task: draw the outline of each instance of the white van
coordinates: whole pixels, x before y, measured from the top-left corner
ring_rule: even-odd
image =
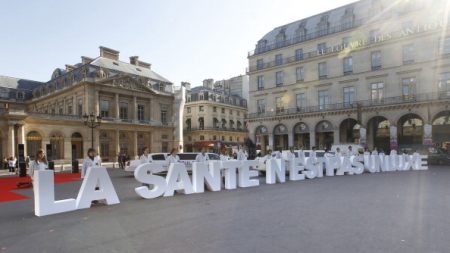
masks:
[[[180,163],[184,163],[189,171],[190,169],[191,171],[192,163],[195,161],[196,157],[199,153],[178,153],[178,155],[180,159]],[[148,154],[152,157],[153,163],[161,164],[166,172],[168,169],[168,162],[166,161],[167,157],[171,154],[167,153],[151,153],[153,154]],[[128,166],[126,166],[125,171],[130,172],[134,172],[135,169],[141,164],[140,160],[134,160],[130,161]],[[216,154],[212,153],[206,153],[208,156],[209,160],[220,160],[220,156]]]

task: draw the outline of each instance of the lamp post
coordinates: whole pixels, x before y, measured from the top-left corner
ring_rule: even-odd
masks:
[[[87,126],[91,129],[91,148],[94,148],[94,130],[95,128],[100,126],[101,124],[102,117],[99,115],[97,116],[96,117],[92,111],[89,115],[87,114],[83,114],[84,124]]]

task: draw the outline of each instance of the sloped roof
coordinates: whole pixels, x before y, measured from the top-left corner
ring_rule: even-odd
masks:
[[[39,86],[45,83],[24,79],[16,78],[5,76],[0,76],[0,87],[19,90],[26,90],[30,91]]]
[[[104,68],[111,69],[140,76],[142,76],[156,80],[163,81],[161,82],[171,83],[169,80],[158,74],[150,69],[138,66],[128,63],[103,57],[99,57],[95,59],[89,64],[96,66]]]

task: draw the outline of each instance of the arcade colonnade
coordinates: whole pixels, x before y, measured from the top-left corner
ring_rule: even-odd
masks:
[[[0,126],[0,140],[1,146],[0,151],[2,157],[17,156],[17,144],[25,144],[25,156],[34,157],[38,149],[45,149],[49,143],[52,148],[52,155],[54,160],[64,160],[69,161],[73,158],[80,159],[85,157],[87,151],[91,145],[91,130],[84,126],[51,126],[32,124],[24,124],[20,122],[11,122],[5,126]],[[130,129],[121,130],[117,129],[101,128],[94,130],[94,147],[100,154],[103,161],[116,161],[118,152],[125,152],[132,158],[141,155],[143,147],[149,147],[150,151],[153,150],[158,151],[162,150],[166,153],[169,148],[169,134],[165,134],[156,136],[150,131],[142,131]]]
[[[334,144],[353,143],[362,145],[372,150],[376,148],[385,151],[405,147],[411,147],[423,145],[429,145],[450,146],[450,111],[446,107],[439,109],[429,108],[425,110],[405,110],[401,112],[389,112],[383,113],[376,111],[363,114],[359,121],[356,113],[350,113],[346,115],[331,115],[320,117],[307,117],[295,119],[264,121],[250,123],[250,137],[256,144],[258,149],[264,152],[268,149],[285,150],[291,147],[309,149],[314,146],[320,149],[329,149]]]

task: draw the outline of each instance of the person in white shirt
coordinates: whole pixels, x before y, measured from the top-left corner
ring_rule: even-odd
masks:
[[[220,160],[222,161],[226,161],[230,160],[230,158],[227,154],[226,150],[223,150],[221,155],[220,153]]]
[[[15,171],[17,159],[15,157],[11,156],[8,161],[9,172],[12,173],[16,172]]]
[[[244,148],[240,147],[237,154],[237,160],[247,160],[247,154]]]
[[[272,151],[273,150],[269,149],[266,154],[263,158],[264,163],[268,162],[266,161],[272,159]]]
[[[287,160],[292,160],[292,159],[296,158],[294,149],[295,148],[291,147],[289,152],[287,152],[286,159]]]
[[[202,149],[201,153],[199,153],[196,157],[195,161],[198,162],[205,162],[209,160],[209,158],[207,154],[206,153],[205,149]]]
[[[169,164],[174,163],[179,163],[180,161],[180,159],[178,155],[177,154],[177,150],[174,148],[173,148],[170,153],[170,154],[166,159],[166,160]]]
[[[142,164],[144,164],[153,162],[152,158],[149,154],[149,149],[148,147],[144,147],[143,149],[143,153],[140,158],[141,165]]]
[[[87,157],[83,160],[83,164],[81,174],[81,178],[85,178],[83,177],[87,174],[88,168],[89,170],[92,166],[93,167],[101,166],[101,159],[97,154],[95,149],[91,148],[90,148],[87,153]]]
[[[39,149],[36,154],[35,159],[36,160],[31,161],[30,165],[29,166],[29,175],[33,180],[34,176],[34,172],[37,170],[47,170],[48,168],[48,164],[45,155],[44,151],[41,149]]]

